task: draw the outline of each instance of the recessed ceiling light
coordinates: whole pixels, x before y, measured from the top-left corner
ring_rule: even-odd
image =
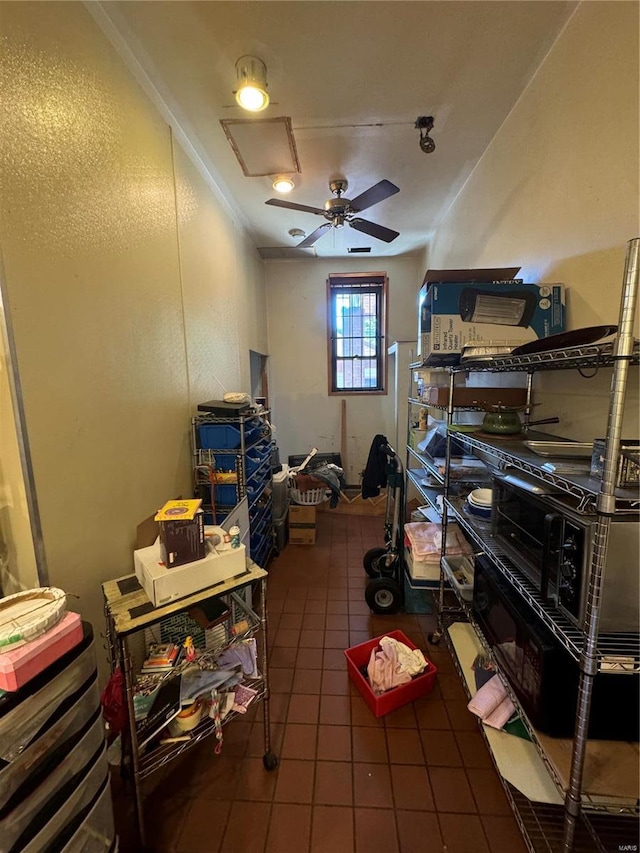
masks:
[[[294,181],[290,177],[286,176],[279,176],[275,178],[272,185],[274,190],[280,193],[287,193],[291,191],[295,186]]]
[[[304,238],[306,236],[306,232],[302,229],[298,228],[293,228],[288,231],[288,234],[292,237],[300,237]]]
[[[269,105],[269,95],[267,91],[266,66],[258,57],[246,55],[239,58],[236,63],[238,89],[234,92],[237,103],[244,109],[253,112],[263,111]]]

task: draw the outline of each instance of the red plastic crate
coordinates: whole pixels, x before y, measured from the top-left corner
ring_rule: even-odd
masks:
[[[407,683],[394,688],[380,695],[374,693],[367,678],[363,676],[360,670],[368,665],[372,650],[379,647],[380,639],[384,636],[390,637],[406,645],[413,650],[417,648],[401,630],[393,630],[368,641],[345,650],[348,672],[351,679],[376,717],[380,717],[420,697],[427,695],[433,688],[437,672],[436,666],[427,658],[427,669]]]

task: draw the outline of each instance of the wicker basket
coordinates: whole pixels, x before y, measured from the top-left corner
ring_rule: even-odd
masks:
[[[302,505],[318,505],[327,499],[327,490],[325,487],[305,491],[301,491],[292,486],[290,493],[291,499],[295,504]]]

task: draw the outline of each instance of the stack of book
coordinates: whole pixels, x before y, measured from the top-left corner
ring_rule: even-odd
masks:
[[[172,671],[178,663],[181,656],[181,647],[172,642],[160,644],[151,644],[148,655],[143,664],[141,670],[142,673],[166,672]]]

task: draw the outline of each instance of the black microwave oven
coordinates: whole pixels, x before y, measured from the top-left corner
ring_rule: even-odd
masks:
[[[584,629],[588,584],[595,542],[597,516],[580,514],[558,495],[539,493],[546,484],[533,482],[522,476],[495,473],[493,477],[491,526],[493,535],[506,554],[534,585],[543,599],[558,608],[579,628]],[[610,633],[639,632],[640,588],[638,525],[635,521],[616,518],[611,522],[605,563],[602,574],[599,631]]]
[[[483,555],[476,558],[473,598],[473,611],[475,619],[492,651],[497,663],[511,685],[526,714],[535,728],[552,736],[569,737],[574,735],[579,675],[578,664],[529,605],[524,601],[498,569]],[[633,673],[598,673],[594,680],[589,730],[589,738],[637,741],[640,727],[640,697],[636,678]]]

